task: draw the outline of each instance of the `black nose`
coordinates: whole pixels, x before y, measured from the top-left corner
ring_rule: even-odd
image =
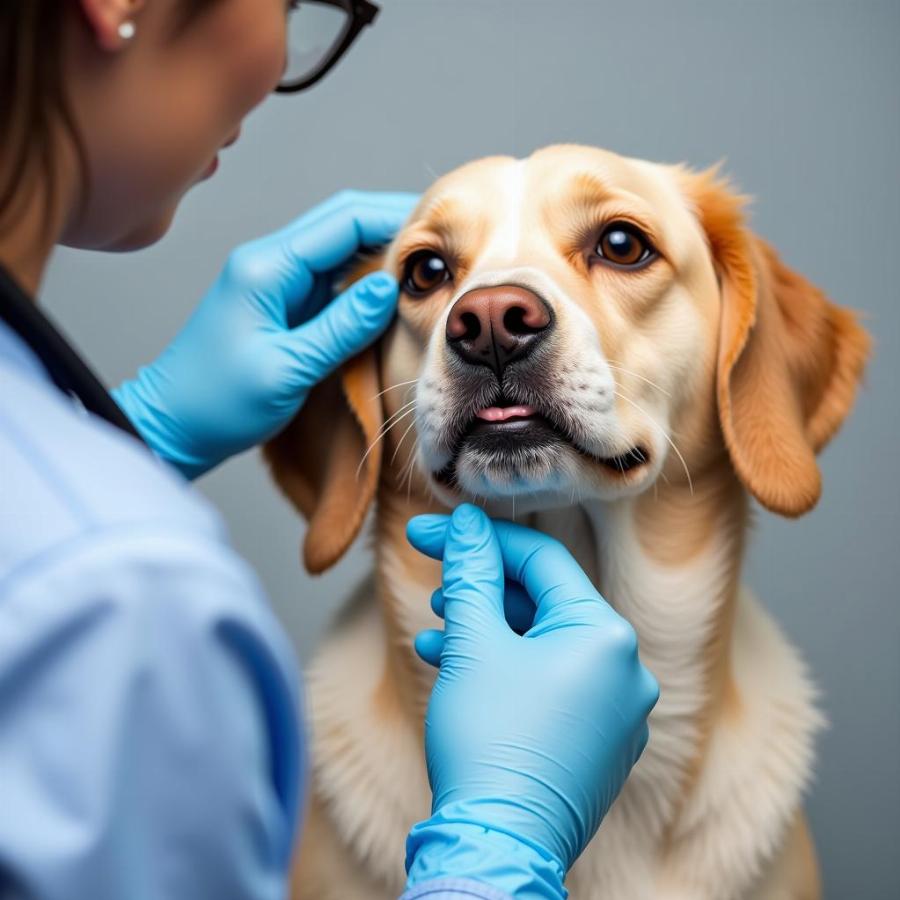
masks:
[[[463,359],[470,363],[491,367],[500,378],[507,365],[528,355],[550,332],[553,321],[551,310],[545,302],[533,292],[518,286],[504,285],[495,287],[475,289],[461,296],[452,307],[446,325],[446,339],[450,347]]]

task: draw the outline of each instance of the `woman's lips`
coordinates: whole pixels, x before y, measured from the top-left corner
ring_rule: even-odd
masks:
[[[526,418],[534,415],[538,412],[534,407],[526,405],[517,405],[505,407],[487,407],[476,412],[476,417],[485,421],[492,422],[498,422],[507,420],[513,418]]]
[[[205,180],[213,176],[219,167],[219,158],[217,154],[210,162],[205,170],[201,173],[200,180]],[[232,146],[239,138],[241,131],[240,127],[230,135],[222,146],[222,149]]]
[[[211,177],[216,171],[218,169],[219,161],[218,155],[216,155],[211,161],[207,167],[202,174],[200,179],[206,179]]]

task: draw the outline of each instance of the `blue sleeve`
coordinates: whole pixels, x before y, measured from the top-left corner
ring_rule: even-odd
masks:
[[[399,900],[513,900],[512,895],[480,882],[461,878],[440,878],[425,882],[406,891]]]
[[[407,840],[407,891],[400,900],[462,900],[466,897],[481,900],[563,900],[568,896],[564,883],[565,871],[551,855],[514,835],[467,822],[458,821],[439,810],[428,819],[413,826]]]
[[[273,900],[284,898],[297,814],[303,750],[298,725],[298,691],[292,654],[251,573],[226,546],[186,532],[122,528],[85,534],[17,567],[0,586],[0,896],[55,898]]]

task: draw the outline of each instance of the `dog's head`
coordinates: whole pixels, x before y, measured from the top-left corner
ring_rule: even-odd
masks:
[[[298,420],[268,447],[277,480],[311,520],[304,559],[311,570],[323,570],[343,553],[359,529],[382,474],[398,489],[430,492],[451,506],[465,499],[502,503],[514,497],[519,510],[565,506],[584,498],[609,500],[646,491],[659,477],[682,482],[727,459],[746,488],[768,509],[792,517],[809,510],[820,495],[820,476],[814,456],[847,416],[868,350],[868,339],[851,313],[836,306],[746,228],[742,200],[714,173],[648,163],[585,147],[556,146],[525,159],[489,158],[462,167],[434,183],[392,245],[368,267],[383,266],[398,275],[402,290],[397,320],[379,346],[351,362],[338,379],[317,388]]]

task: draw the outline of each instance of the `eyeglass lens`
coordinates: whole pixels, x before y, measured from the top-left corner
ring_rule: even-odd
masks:
[[[317,2],[313,0],[305,0],[291,10],[288,22],[287,64],[281,83],[287,85],[302,81],[315,73],[328,59],[333,49],[343,37],[350,24],[350,17],[346,10],[335,5]]]

